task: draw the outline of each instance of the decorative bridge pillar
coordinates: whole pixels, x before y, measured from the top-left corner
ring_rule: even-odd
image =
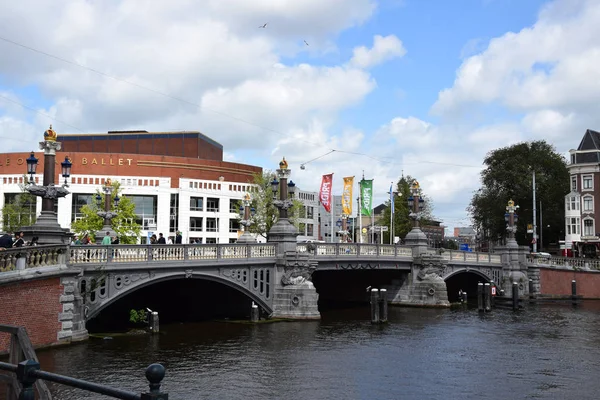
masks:
[[[507,228],[508,236],[506,246],[498,247],[497,250],[501,255],[503,267],[502,278],[500,286],[508,297],[512,291],[512,283],[517,281],[519,289],[519,295],[522,296],[529,294],[526,256],[529,250],[528,246],[519,246],[516,241],[515,237],[515,233],[517,229],[516,224],[518,217],[516,213],[519,207],[512,199],[509,200],[506,208],[505,219],[507,223]]]
[[[413,229],[405,236],[405,244],[412,247],[413,262],[409,276],[403,285],[405,295],[399,304],[435,307],[450,307],[446,284],[442,276],[447,263],[441,255],[431,254],[428,249],[428,241],[427,237],[420,228],[420,221],[425,202],[421,195],[421,190],[418,182],[414,181],[411,188],[411,194],[408,200],[409,216],[413,221]]]
[[[276,244],[276,258],[275,279],[273,289],[273,318],[308,319],[320,319],[320,314],[318,310],[318,294],[311,280],[312,273],[316,270],[317,262],[308,254],[298,254],[296,248],[298,231],[288,218],[288,209],[292,207],[295,188],[293,181],[287,182],[291,172],[285,159],[280,162],[277,176],[271,183],[274,199],[274,204],[279,210],[279,219],[271,228],[268,234],[268,242]],[[275,198],[279,191],[279,199]]]

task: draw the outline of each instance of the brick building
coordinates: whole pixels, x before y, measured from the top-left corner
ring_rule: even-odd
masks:
[[[156,233],[163,233],[165,237],[174,236],[178,230],[182,232],[185,242],[198,240],[203,243],[220,243],[235,242],[239,234],[238,211],[235,206],[246,193],[252,190],[253,174],[262,173],[261,167],[223,161],[223,146],[199,132],[167,132],[121,131],[104,134],[83,134],[59,135],[58,141],[62,143],[62,150],[57,152],[56,159],[58,164],[68,155],[73,163],[69,185],[70,194],[57,201],[58,221],[63,228],[69,228],[72,221],[81,217],[80,210],[83,205],[91,203],[96,192],[108,178],[121,183],[122,193],[134,202],[143,237]],[[0,209],[21,193],[29,152],[0,154]],[[40,183],[43,177],[43,162],[39,162],[36,179]],[[38,214],[41,210],[41,198],[37,198],[37,204],[32,205],[32,213]],[[57,168],[55,182],[64,182],[59,176],[61,168]],[[36,157],[43,161],[43,154],[37,151]]]

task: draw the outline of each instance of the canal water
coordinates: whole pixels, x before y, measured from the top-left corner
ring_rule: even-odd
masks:
[[[146,390],[145,367],[154,362],[161,362],[168,368],[163,387],[171,399],[420,399],[600,399],[600,303],[589,302],[574,308],[570,305],[539,305],[516,313],[509,310],[497,310],[483,315],[475,309],[437,309],[389,308],[389,324],[382,326],[370,325],[368,309],[334,310],[323,313],[321,322],[285,322],[254,325],[212,322],[163,326],[160,335],[120,337],[109,340],[95,339],[83,344],[41,351],[39,357],[43,368],[59,373],[135,391]],[[63,387],[52,386],[57,399],[102,399],[106,397]]]

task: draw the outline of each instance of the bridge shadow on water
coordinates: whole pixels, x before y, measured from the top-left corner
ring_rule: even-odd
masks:
[[[476,273],[470,272],[460,272],[446,279],[446,283],[448,296],[448,300],[452,303],[460,301],[459,294],[460,290],[467,293],[468,299],[477,299],[477,287],[479,282],[484,284],[489,282],[487,279]]]
[[[159,313],[160,324],[187,323],[218,319],[249,319],[252,300],[244,294],[228,286],[208,280],[192,279],[179,279],[160,282],[138,289],[115,301],[100,312],[96,317],[89,320],[86,325],[89,333],[106,332],[123,332],[136,326],[129,322],[130,310],[150,309]]]

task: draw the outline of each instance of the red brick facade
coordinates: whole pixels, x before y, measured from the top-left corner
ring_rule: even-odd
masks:
[[[577,294],[582,296],[587,299],[600,299],[600,273],[596,272],[565,270],[546,268],[540,268],[540,290],[542,295],[563,296],[571,295],[571,284],[572,280],[576,280],[577,284]]]
[[[61,328],[59,320],[59,314],[62,310],[62,305],[59,298],[63,292],[63,287],[60,282],[60,278],[56,277],[40,280],[29,280],[0,286],[0,324],[16,325],[25,327],[33,345],[37,347],[47,346],[58,342],[57,335]],[[0,332],[0,353],[7,352],[11,336]]]
[[[62,144],[62,148],[64,152],[74,153],[78,152],[99,153],[132,154],[158,155],[178,157],[185,157],[218,161],[223,161],[223,147],[218,143],[196,131],[174,132],[148,132],[144,131],[134,132],[116,132],[105,134],[75,134],[59,135],[58,139]]]

